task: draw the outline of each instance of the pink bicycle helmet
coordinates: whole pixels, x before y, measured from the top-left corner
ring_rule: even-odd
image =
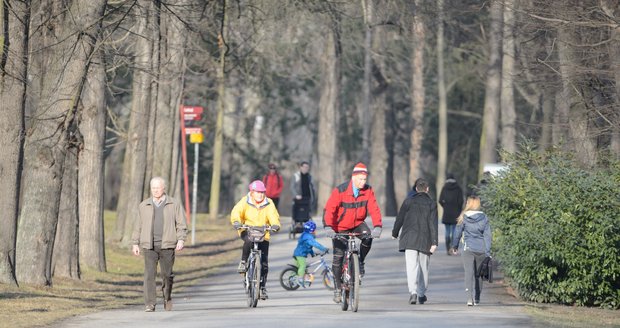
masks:
[[[266,188],[263,182],[259,180],[254,180],[256,181],[251,182],[249,186],[249,190],[252,191],[262,192],[266,192]]]

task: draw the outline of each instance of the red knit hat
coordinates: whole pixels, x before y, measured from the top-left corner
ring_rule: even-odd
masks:
[[[367,169],[366,165],[361,162],[358,162],[353,169],[352,175],[363,174],[368,175],[369,173]]]

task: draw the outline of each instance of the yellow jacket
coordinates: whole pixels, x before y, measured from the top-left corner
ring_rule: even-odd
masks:
[[[279,219],[279,214],[272,200],[266,197],[264,201],[260,204],[258,206],[253,203],[248,192],[248,194],[238,201],[232,210],[230,218],[231,223],[238,222],[252,226],[275,225],[281,226]],[[267,232],[265,236],[265,240],[269,240],[271,235]]]

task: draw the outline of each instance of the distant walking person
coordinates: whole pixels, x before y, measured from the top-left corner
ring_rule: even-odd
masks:
[[[455,178],[452,174],[448,174],[447,179],[440,193],[439,202],[443,209],[442,219],[445,229],[445,237],[446,251],[448,255],[451,255],[451,243],[457,220],[462,210],[464,201],[462,189],[458,184]]]
[[[416,193],[413,197],[405,199],[397,215],[395,223],[392,231],[392,236],[395,240],[400,234],[399,247],[399,251],[405,252],[405,257],[408,287],[410,295],[409,304],[415,304],[419,301],[423,305],[427,300],[426,292],[428,288],[429,276],[430,255],[434,253],[438,244],[438,231],[437,227],[438,223],[436,202],[428,195],[429,185],[427,181],[423,179],[418,179],[416,183]]]
[[[491,256],[491,240],[492,242],[491,228],[487,216],[481,211],[480,198],[472,195],[467,198],[465,207],[458,219],[458,223],[452,240],[453,254],[456,254],[461,237],[463,237],[463,247],[462,256],[464,269],[465,283],[465,289],[467,297],[467,306],[479,305],[482,286],[482,280],[476,273],[478,268],[485,258]]]
[[[166,187],[164,179],[160,177],[153,177],[150,182],[151,197],[139,204],[139,216],[135,223],[132,236],[132,251],[134,255],[139,256],[142,250],[145,259],[144,286],[145,312],[155,312],[156,298],[156,284],[155,279],[157,272],[157,266],[159,262],[162,286],[164,305],[166,311],[172,310],[171,292],[174,278],[173,267],[175,259],[175,252],[183,249],[187,231],[185,212],[181,202],[165,194]]]
[[[282,176],[278,173],[276,164],[271,163],[267,166],[269,170],[267,174],[263,176],[262,180],[266,187],[266,197],[272,200],[276,208],[278,208],[279,200],[284,185]]]
[[[293,198],[293,210],[292,214],[294,222],[304,222],[309,220],[311,211],[314,209],[314,205],[316,201],[316,194],[313,179],[309,172],[310,166],[308,162],[302,161],[299,165],[299,171],[294,174],[290,183],[290,188]]]

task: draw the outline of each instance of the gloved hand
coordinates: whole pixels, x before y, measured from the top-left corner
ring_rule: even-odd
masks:
[[[325,227],[324,229],[327,237],[329,238],[333,238],[335,235],[335,231],[330,227]]]
[[[382,231],[382,227],[374,227],[371,233],[372,238],[380,238],[381,233]]]
[[[233,222],[233,227],[237,230],[239,230],[241,226],[241,223],[237,221]]]
[[[271,225],[271,229],[275,232],[279,231],[280,230],[280,226],[278,225]]]

